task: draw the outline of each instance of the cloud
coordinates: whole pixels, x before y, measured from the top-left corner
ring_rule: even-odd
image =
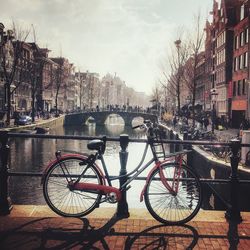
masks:
[[[158,63],[161,57],[165,54],[169,44],[173,39],[176,29],[184,22],[188,25],[192,20],[192,12],[194,6],[201,6],[200,0],[186,0],[192,4],[187,4],[186,8],[180,8],[184,0],[169,1],[171,0],[126,0],[75,0],[71,1],[65,0],[24,0],[20,1],[16,0],[0,0],[2,16],[1,22],[10,24],[12,19],[26,26],[33,24],[36,30],[37,42],[41,47],[46,46],[52,50],[52,56],[59,56],[61,52],[63,56],[68,57],[72,63],[84,70],[88,70],[102,74],[117,72],[121,79],[125,80],[127,84],[138,90],[143,90],[149,93],[158,77]],[[202,3],[207,2],[212,2],[212,0],[203,0]]]

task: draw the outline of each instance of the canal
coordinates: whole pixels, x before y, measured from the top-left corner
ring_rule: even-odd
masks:
[[[56,150],[61,150],[67,152],[67,150],[81,152],[88,152],[86,140],[69,140],[49,139],[27,138],[12,138],[10,141],[11,154],[10,161],[10,168],[12,172],[42,172],[50,161],[54,159]],[[139,130],[134,130],[130,127],[124,126],[119,118],[115,117],[111,117],[105,126],[97,126],[93,124],[82,126],[58,127],[50,129],[50,134],[59,135],[68,135],[99,136],[106,135],[109,137],[119,137],[120,134],[128,134],[130,138],[145,138],[144,132]],[[43,196],[40,177],[28,177],[12,176],[9,181],[10,191],[10,196],[13,204],[27,204],[44,205],[45,203]],[[228,201],[229,197],[228,192],[228,185],[224,184],[216,184],[214,186],[218,195],[211,190],[207,185],[203,185],[204,194],[203,209],[207,209],[226,210],[221,198]],[[119,175],[120,167],[119,153],[120,149],[119,142],[107,142],[105,158],[110,175]],[[145,181],[134,181],[127,193],[128,205],[132,208],[145,208],[144,202],[140,203],[140,193],[144,185]],[[145,145],[144,143],[130,143],[127,149],[129,153],[127,166],[127,170],[130,171],[136,167],[140,161]],[[210,169],[206,169],[206,172],[201,175],[206,178],[213,178],[216,174],[216,178],[229,178],[231,172],[219,169],[215,170],[212,165]],[[249,211],[250,205],[243,197],[241,204],[243,211]],[[147,169],[141,176],[145,177],[150,169]],[[243,186],[242,194],[248,189],[248,186]],[[117,206],[114,204],[104,204],[101,206]],[[119,186],[119,182],[113,182],[115,187]],[[151,151],[150,151],[146,159],[151,157]]]
[[[88,141],[84,140],[68,140],[50,139],[28,138],[12,138],[10,141],[11,154],[10,161],[10,168],[12,172],[42,172],[45,168],[49,161],[55,159],[55,150],[83,152],[88,152],[87,145]],[[51,128],[49,133],[56,135],[100,136],[105,135],[109,137],[119,137],[120,134],[128,134],[130,138],[145,138],[144,132],[139,130],[134,130],[130,127],[124,126],[119,118],[115,117],[111,117],[105,126],[96,126],[95,124],[91,124],[84,126],[72,126]],[[28,177],[12,176],[10,179],[10,195],[11,199],[14,204],[45,204],[42,192],[42,187],[40,183],[41,178],[37,177]],[[119,142],[107,142],[107,145],[105,153],[105,159],[110,175],[119,175],[120,167],[119,153],[120,149]],[[128,157],[127,170],[129,171],[136,167],[140,161],[145,145],[144,143],[130,143],[127,149],[129,153]],[[140,190],[142,190],[144,183],[143,181],[134,181],[131,188],[128,192],[128,199],[129,207],[144,207],[144,202],[140,203]],[[113,181],[114,186],[119,187],[119,182]],[[141,176],[146,176],[148,172],[147,169]],[[146,159],[150,157],[151,152],[150,151]],[[102,205],[107,207],[107,204]]]

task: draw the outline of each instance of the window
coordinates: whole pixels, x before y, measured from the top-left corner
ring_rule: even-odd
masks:
[[[244,78],[242,81],[242,95],[246,95],[246,82]]]
[[[248,29],[247,27],[244,31],[244,42],[245,44],[248,43],[248,37],[249,37],[248,33]]]
[[[248,66],[248,52],[245,52],[244,55],[244,68],[247,68]]]
[[[244,59],[243,55],[244,54],[240,55],[239,59],[240,57],[240,63],[239,61],[240,65],[240,69],[243,69],[244,63],[243,57]]]
[[[241,80],[239,80],[238,83],[237,93],[239,97],[241,94]]]
[[[241,69],[241,55],[240,57],[239,55],[238,60],[237,70]]]
[[[234,80],[233,85],[233,96],[236,96],[236,82]]]
[[[238,69],[238,65],[237,60],[238,62],[237,57],[235,57],[234,60],[234,71],[237,71]]]
[[[244,32],[241,32],[240,35],[240,46],[243,46],[244,44]]]
[[[242,6],[241,4],[240,16],[240,20],[243,20],[244,18],[244,12],[245,8],[244,3]]]
[[[238,49],[239,45],[238,44],[238,36],[235,36],[234,41],[234,46],[235,50]]]

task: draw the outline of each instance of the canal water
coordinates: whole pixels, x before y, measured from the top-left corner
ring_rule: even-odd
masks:
[[[67,152],[67,150],[81,152],[88,152],[86,140],[66,140],[52,139],[24,138],[12,138],[10,141],[11,154],[10,161],[10,168],[12,172],[43,172],[46,166],[51,160],[55,159],[55,151],[60,150]],[[109,137],[119,137],[120,134],[128,134],[130,138],[145,138],[144,131],[134,130],[130,127],[124,126],[119,118],[115,117],[111,117],[105,126],[95,126],[95,124],[91,124],[83,126],[58,127],[50,129],[50,134],[61,135],[76,135],[99,136],[106,135]],[[16,177],[12,176],[9,181],[11,201],[15,204],[45,204],[42,191],[41,181],[41,177]],[[220,185],[214,186],[219,195],[216,195],[207,185],[203,185],[204,195],[202,209],[208,209],[225,210],[225,205],[221,202],[221,198],[229,201],[228,185]],[[105,154],[105,160],[107,164],[110,175],[119,175],[120,167],[119,153],[120,149],[119,142],[107,142]],[[131,183],[131,187],[127,192],[127,198],[129,207],[134,208],[145,208],[144,202],[140,202],[140,194],[145,182],[136,180]],[[134,169],[140,161],[145,145],[144,143],[129,143],[128,148],[129,156],[128,154],[127,170],[128,172]],[[229,178],[230,173],[212,168],[205,170],[208,172],[201,175],[206,178],[221,178]],[[243,206],[245,211],[249,211],[250,203],[243,198]],[[140,175],[145,177],[150,169],[148,169]],[[113,182],[115,187],[119,187],[119,182]],[[110,205],[105,203],[101,206],[116,206],[116,204]],[[149,150],[146,160],[152,156]],[[141,120],[136,122],[140,124]]]
[[[90,152],[87,148],[88,141],[84,140],[67,140],[51,139],[29,138],[12,138],[10,141],[11,154],[10,161],[10,168],[12,172],[43,172],[46,166],[51,160],[55,159],[55,153],[57,150],[83,152]],[[130,138],[146,138],[144,131],[134,130],[130,127],[124,126],[119,118],[115,117],[111,117],[106,125],[102,126],[97,126],[93,124],[82,126],[58,127],[50,129],[50,134],[59,135],[66,135],[99,136],[106,135],[109,137],[119,137],[120,134],[128,134]],[[41,178],[39,177],[28,177],[12,176],[10,179],[10,195],[11,199],[14,204],[45,204],[42,191]],[[105,161],[110,175],[119,175],[120,167],[119,153],[120,149],[119,142],[107,142],[107,145],[105,153]],[[127,149],[128,153],[127,171],[133,170],[139,163],[144,150],[145,144],[143,143],[130,143]],[[145,181],[134,181],[127,193],[127,196],[129,207],[144,207],[144,202],[140,203],[140,192],[143,188]],[[119,181],[115,181],[111,183],[116,187],[119,187]],[[149,170],[150,169],[144,171],[140,176],[146,176]],[[146,159],[150,159],[151,153],[149,150]],[[103,206],[109,206],[109,204],[103,204]],[[137,121],[140,125],[142,121]]]

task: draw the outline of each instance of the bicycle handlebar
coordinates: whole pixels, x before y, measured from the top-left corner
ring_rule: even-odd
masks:
[[[140,125],[134,126],[133,125],[132,129],[140,128],[145,125],[143,124]]]
[[[132,127],[132,129],[141,128],[145,128],[149,129],[149,128],[153,127],[153,123],[149,120],[144,120],[143,124],[142,124]]]

